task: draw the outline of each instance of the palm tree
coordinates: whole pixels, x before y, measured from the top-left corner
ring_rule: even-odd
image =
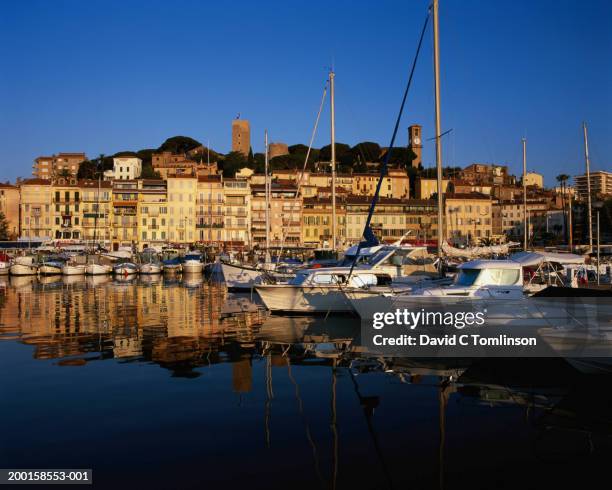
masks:
[[[569,180],[570,176],[566,174],[560,174],[555,178],[560,184],[562,195],[562,205],[565,235],[565,239],[566,243],[569,243],[568,230],[567,222],[566,205],[566,182]]]

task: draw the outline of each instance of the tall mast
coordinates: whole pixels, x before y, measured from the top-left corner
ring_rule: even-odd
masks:
[[[265,132],[265,222],[266,230],[265,234],[266,246],[266,254],[270,253],[269,252],[270,244],[270,223],[269,196],[270,184],[269,180],[268,147],[268,134],[266,129]]]
[[[433,24],[434,71],[435,105],[435,133],[436,155],[437,180],[438,202],[438,257],[442,256],[442,248],[444,228],[443,225],[443,200],[442,177],[442,152],[440,136],[441,132],[440,97],[440,88],[439,65],[440,61],[439,44],[438,0],[433,0],[432,4]]]
[[[330,104],[331,126],[331,165],[332,177],[331,181],[332,193],[332,249],[336,250],[337,230],[336,205],[336,164],[335,141],[335,100],[334,83],[335,73],[331,70],[329,74],[330,88]]]
[[[583,122],[584,145],[585,161],[586,169],[587,191],[588,224],[589,238],[589,253],[592,253],[593,247],[592,219],[591,189],[590,174],[590,162],[588,146],[588,136],[586,122]]]
[[[524,241],[524,251],[527,251],[528,245],[528,237],[529,231],[528,227],[527,206],[527,195],[526,172],[527,174],[526,165],[526,138],[522,138],[523,164],[523,174],[522,178],[523,182],[523,211]]]

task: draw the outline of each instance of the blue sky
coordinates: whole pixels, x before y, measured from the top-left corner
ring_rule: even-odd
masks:
[[[333,63],[336,73],[337,141],[353,144],[368,139],[387,146],[427,5],[427,0],[327,1],[198,2],[194,1],[39,1],[3,2],[0,18],[0,181],[30,174],[34,157],[64,151],[84,151],[89,155],[156,147],[168,136],[187,134],[222,152],[230,151],[231,120],[238,113],[251,121],[253,151],[262,151],[264,128],[268,128],[272,141],[307,144],[329,65]],[[612,169],[612,1],[522,0],[441,0],[442,130],[453,130],[444,140],[443,163],[464,166],[475,161],[505,163],[517,174],[521,168],[521,136],[528,138],[528,168],[544,173],[548,185],[558,173],[583,173],[582,120],[588,121],[593,169]],[[406,127],[412,123],[422,123],[425,138],[433,136],[432,53],[429,29],[397,143],[406,144]],[[315,145],[329,143],[329,125],[326,111]],[[433,142],[425,142],[424,165],[433,165]]]

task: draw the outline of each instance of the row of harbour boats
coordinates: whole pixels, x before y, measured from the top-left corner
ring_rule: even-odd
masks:
[[[569,322],[589,321],[578,316],[587,316],[600,322],[612,321],[612,298],[610,290],[578,287],[578,278],[586,273],[589,267],[583,256],[565,253],[539,252],[519,252],[496,259],[477,259],[457,264],[441,274],[435,258],[427,253],[426,247],[414,247],[396,244],[376,246],[362,249],[358,261],[352,254],[354,250],[347,250],[344,260],[333,266],[299,268],[292,273],[285,272],[275,276],[274,267],[254,266],[226,263],[220,264],[227,286],[232,289],[255,290],[268,310],[277,313],[308,314],[356,313],[364,320],[371,320],[378,314],[399,310],[466,311],[487,311],[487,325],[512,323],[526,325],[543,321],[558,325]],[[551,300],[550,296],[565,297],[565,301]],[[576,307],[577,296],[580,302],[580,312]],[[582,308],[591,301],[593,308]],[[568,314],[567,305],[573,310]]]
[[[138,254],[133,254],[129,249],[112,253],[40,253],[17,256],[12,258],[5,254],[0,254],[0,274],[9,274],[15,276],[27,276],[38,275],[42,276],[59,275],[73,276],[78,275],[104,275],[113,274],[121,276],[140,274],[148,275],[166,273],[203,273],[205,265],[202,254],[196,251],[191,251],[181,255],[175,252],[162,255],[153,250],[146,250]]]

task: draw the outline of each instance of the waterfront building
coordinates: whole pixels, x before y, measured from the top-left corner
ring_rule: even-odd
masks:
[[[113,164],[112,179],[117,180],[132,180],[137,179],[140,177],[142,170],[142,159],[135,157],[113,157]]]
[[[138,198],[137,215],[139,246],[140,249],[151,247],[159,249],[166,244],[168,236],[168,212],[167,181],[156,179],[142,179],[138,181]]]
[[[319,247],[331,247],[333,215],[332,200],[330,195],[320,195],[313,197],[304,198],[303,202],[302,217],[302,242],[304,246]],[[346,239],[346,207],[344,203],[346,197],[338,197],[336,201],[336,210],[338,241],[343,244]]]
[[[232,122],[232,151],[242,153],[246,157],[248,157],[250,149],[250,126],[248,120],[234,119]]]
[[[83,239],[90,243],[98,243],[105,247],[109,246],[111,242],[112,207],[112,183],[107,181],[87,180],[80,180],[79,185],[81,194],[82,218],[81,226]]]
[[[437,178],[427,178],[421,177],[416,180],[415,185],[415,199],[429,199],[435,194],[437,194]],[[442,179],[442,186],[444,193],[448,192],[449,184],[449,179]]]
[[[508,201],[498,201],[493,204],[494,211],[493,230],[494,235],[503,235],[511,239],[520,241],[524,235],[524,205],[522,200],[512,200]],[[529,228],[529,235],[546,231],[546,221],[548,206],[547,200],[530,198],[527,202],[527,212]]]
[[[70,240],[80,240],[83,238],[82,225],[81,189],[78,180],[74,177],[60,177],[55,180],[52,188],[53,192],[53,210],[52,235],[55,239]]]
[[[308,177],[308,181],[307,183],[317,188],[331,188],[332,177],[330,173],[310,173]],[[336,173],[336,186],[341,187],[351,193],[353,192],[354,179],[352,174],[342,173]]]
[[[16,240],[19,235],[19,220],[20,192],[18,187],[10,184],[0,183],[0,211],[4,216],[7,222],[8,228],[8,238],[11,240]]]
[[[432,240],[437,232],[437,207],[435,201],[431,200],[409,199],[379,198],[371,223],[372,230],[379,239],[386,242],[393,242],[398,240],[407,233],[411,232],[405,239],[412,241],[425,241]],[[346,200],[346,234],[348,243],[356,243],[361,240],[370,206],[371,200],[363,196],[349,196]]]
[[[277,179],[271,182],[270,201],[270,246],[280,246],[284,238],[284,244],[288,246],[296,246],[301,243],[302,201],[301,195],[296,198],[297,188],[294,182]],[[251,235],[253,245],[265,246],[266,239],[265,220],[265,184],[251,184]]]
[[[590,174],[590,178],[591,198],[593,199],[601,197],[608,197],[612,196],[612,172],[602,171],[592,171]],[[574,181],[577,195],[582,200],[587,201],[587,179],[586,174],[583,175],[575,176]]]
[[[135,247],[139,240],[138,233],[138,181],[134,180],[115,180],[112,184],[112,228],[111,237],[113,250],[117,250],[120,247]]]
[[[454,245],[461,245],[478,244],[481,238],[492,238],[492,204],[491,197],[480,193],[460,194],[446,194],[445,199],[445,219],[446,239],[451,241]]]
[[[34,178],[22,181],[19,185],[20,191],[20,236],[25,239],[38,240],[48,240],[52,238],[52,220],[53,216],[52,205],[52,181],[45,179]]]
[[[32,173],[34,178],[51,180],[58,176],[69,177],[71,176],[76,177],[81,163],[87,159],[86,153],[58,153],[57,155],[47,156],[41,156],[35,159]]]
[[[210,244],[217,244],[223,241],[224,213],[223,214],[224,196],[224,184],[220,175],[210,175],[208,176],[201,176],[197,178],[196,211],[196,222],[197,240],[203,243]]]
[[[224,201],[222,210],[224,218],[222,233],[221,237],[226,246],[230,248],[242,248],[251,244],[251,190],[249,182],[243,179],[223,179],[223,197]]]
[[[177,175],[167,178],[167,185],[169,221],[168,237],[170,242],[177,244],[185,245],[190,244],[196,241],[196,230],[195,197],[197,193],[198,178],[193,174],[189,175]]]

